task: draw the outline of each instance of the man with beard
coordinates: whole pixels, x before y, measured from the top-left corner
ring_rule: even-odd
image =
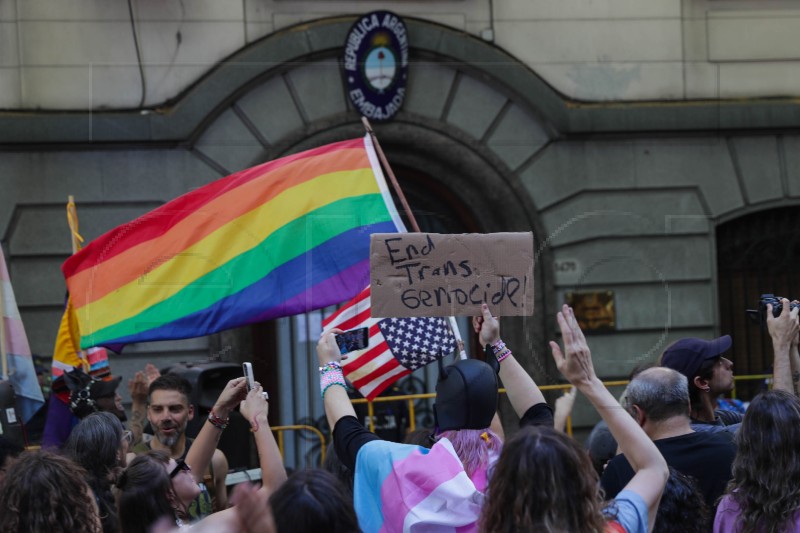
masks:
[[[194,407],[189,401],[192,391],[192,386],[186,379],[174,374],[164,374],[150,383],[147,400],[147,418],[153,430],[154,435],[142,434],[142,441],[132,448],[133,453],[140,454],[152,449],[166,451],[174,460],[185,459],[193,440],[185,435],[188,422],[194,418]],[[223,452],[216,448],[211,461],[202,478],[197,480],[202,492],[189,508],[189,513],[192,518],[201,518],[217,511],[227,508],[227,492],[225,481],[228,470],[228,462]]]

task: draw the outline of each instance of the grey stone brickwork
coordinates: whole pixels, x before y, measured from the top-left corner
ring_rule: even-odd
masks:
[[[555,336],[553,313],[567,292],[581,290],[615,291],[618,331],[612,335],[595,335],[590,339],[602,376],[621,377],[636,363],[655,358],[670,341],[685,335],[709,337],[718,333],[714,228],[718,223],[748,212],[800,203],[800,134],[782,131],[754,135],[747,127],[766,124],[778,115],[764,103],[752,108],[659,106],[575,108],[498,48],[435,25],[412,21],[410,83],[404,109],[393,123],[375,126],[391,162],[426,171],[471,211],[484,231],[534,230],[538,253],[536,317],[510,321],[504,335],[540,383],[554,382],[545,342]],[[231,172],[305,148],[361,134],[361,127],[343,92],[335,55],[350,19],[309,24],[304,32],[283,31],[247,48],[204,79],[169,110],[143,115],[117,113],[95,116],[32,115],[30,121],[0,115],[0,234],[32,347],[37,354],[51,352],[65,287],[58,267],[70,252],[63,205],[69,193],[78,199],[81,228],[88,240],[177,196]],[[144,361],[157,356],[164,362],[206,357],[210,349],[207,339],[135,346],[114,362],[114,371],[128,376]],[[774,126],[783,126],[792,117],[780,116]],[[745,128],[715,131],[709,125]],[[589,421],[589,414],[579,414],[576,424]]]

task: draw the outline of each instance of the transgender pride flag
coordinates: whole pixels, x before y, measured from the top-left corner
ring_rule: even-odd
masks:
[[[39,385],[32,358],[31,352],[25,331],[16,302],[13,289],[2,249],[0,247],[0,321],[0,357],[3,363],[3,371],[9,375],[0,375],[0,379],[8,379],[12,385],[15,393],[17,414],[22,418],[23,423],[27,423],[44,403],[43,395]]]
[[[466,473],[450,442],[443,437],[429,450],[419,446],[394,443],[381,440],[370,441],[360,449],[357,456],[354,491],[354,503],[360,526],[364,533],[417,532],[452,532],[456,533],[476,531],[484,497]]]

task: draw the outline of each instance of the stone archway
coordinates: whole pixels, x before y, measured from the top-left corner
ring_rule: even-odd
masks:
[[[461,212],[462,231],[533,231],[538,239],[544,234],[533,202],[518,176],[554,138],[553,129],[526,102],[502,81],[474,67],[451,63],[448,58],[428,51],[412,50],[409,89],[404,107],[392,122],[373,125],[390,163],[430,183],[407,183],[430,196],[428,206],[445,203],[449,212]],[[191,151],[223,175],[261,162],[331,142],[365,135],[358,115],[350,108],[343,90],[335,49],[313,58],[282,66],[259,77],[260,83],[236,92],[225,104],[211,112],[203,130],[192,137]],[[554,301],[547,249],[536,265],[536,317],[506,320],[503,335],[535,378],[545,382],[550,360],[535,355],[544,353],[549,303]],[[262,341],[271,336],[261,332],[253,334]],[[243,337],[237,344],[247,346],[251,340]],[[309,398],[306,405],[313,406],[317,399]],[[314,33],[314,24],[307,31]]]

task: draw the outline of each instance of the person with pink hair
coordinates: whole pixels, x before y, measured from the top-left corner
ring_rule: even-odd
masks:
[[[357,418],[347,395],[341,364],[342,356],[335,340],[336,328],[322,335],[317,347],[323,401],[333,437],[336,452],[344,465],[355,471],[354,503],[361,529],[368,533],[379,530],[394,531],[441,526],[459,527],[461,531],[476,531],[490,470],[502,450],[502,438],[491,428],[499,428],[499,423],[494,423],[498,398],[498,374],[506,389],[510,402],[521,419],[521,425],[553,425],[553,415],[541,392],[501,339],[499,323],[484,303],[481,316],[473,319],[473,326],[494,362],[494,366],[478,360],[461,360],[445,368],[441,366],[434,409],[436,421],[435,444],[430,448],[384,441],[364,428]]]

